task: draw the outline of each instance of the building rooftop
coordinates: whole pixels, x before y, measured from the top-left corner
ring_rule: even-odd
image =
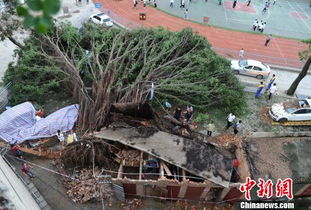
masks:
[[[214,183],[228,188],[231,177],[233,159],[234,159],[233,155],[229,152],[225,150],[221,150],[210,144],[198,142],[194,140],[188,139],[160,131],[153,128],[143,127],[139,127],[137,128],[113,128],[103,129],[95,135],[96,137],[118,142],[131,147],[150,154],[169,163],[177,166],[193,174],[201,177]]]

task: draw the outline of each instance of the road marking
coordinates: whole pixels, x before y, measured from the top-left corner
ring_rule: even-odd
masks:
[[[306,22],[304,19],[301,19],[304,24],[306,25],[309,30],[311,30],[311,28]],[[287,2],[292,9],[298,13],[299,13],[288,1]]]

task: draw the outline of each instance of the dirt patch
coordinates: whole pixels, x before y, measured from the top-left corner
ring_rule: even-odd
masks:
[[[248,155],[251,172],[252,176],[256,179],[258,178],[269,179],[267,178],[277,179],[279,178],[284,179],[289,177],[293,177],[292,171],[289,165],[290,163],[290,159],[284,150],[283,147],[284,144],[292,142],[299,142],[307,138],[257,138],[255,139],[251,139],[246,142],[246,151]]]

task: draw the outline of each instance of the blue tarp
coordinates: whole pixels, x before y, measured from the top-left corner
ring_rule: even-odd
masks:
[[[15,106],[7,110],[0,115],[0,138],[10,143],[18,142],[19,143],[28,140],[50,137],[56,135],[57,130],[68,131],[72,129],[77,119],[78,115],[78,104],[68,106],[61,109],[49,115],[45,118],[42,118],[36,121],[35,114],[35,109],[30,102],[26,102]]]

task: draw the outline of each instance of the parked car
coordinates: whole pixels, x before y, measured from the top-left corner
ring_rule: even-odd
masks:
[[[231,68],[234,73],[239,74],[243,74],[256,77],[256,78],[260,79],[267,78],[269,75],[271,71],[269,66],[258,61],[252,60],[232,60],[231,63]]]
[[[272,119],[281,123],[289,121],[306,121],[311,120],[311,98],[307,99],[303,99],[291,101],[287,101],[287,102],[273,104],[269,110],[269,114]]]
[[[113,23],[110,17],[107,15],[103,13],[97,13],[99,14],[94,14],[90,16],[90,21],[96,24],[98,24],[108,27],[112,27],[113,25]]]

